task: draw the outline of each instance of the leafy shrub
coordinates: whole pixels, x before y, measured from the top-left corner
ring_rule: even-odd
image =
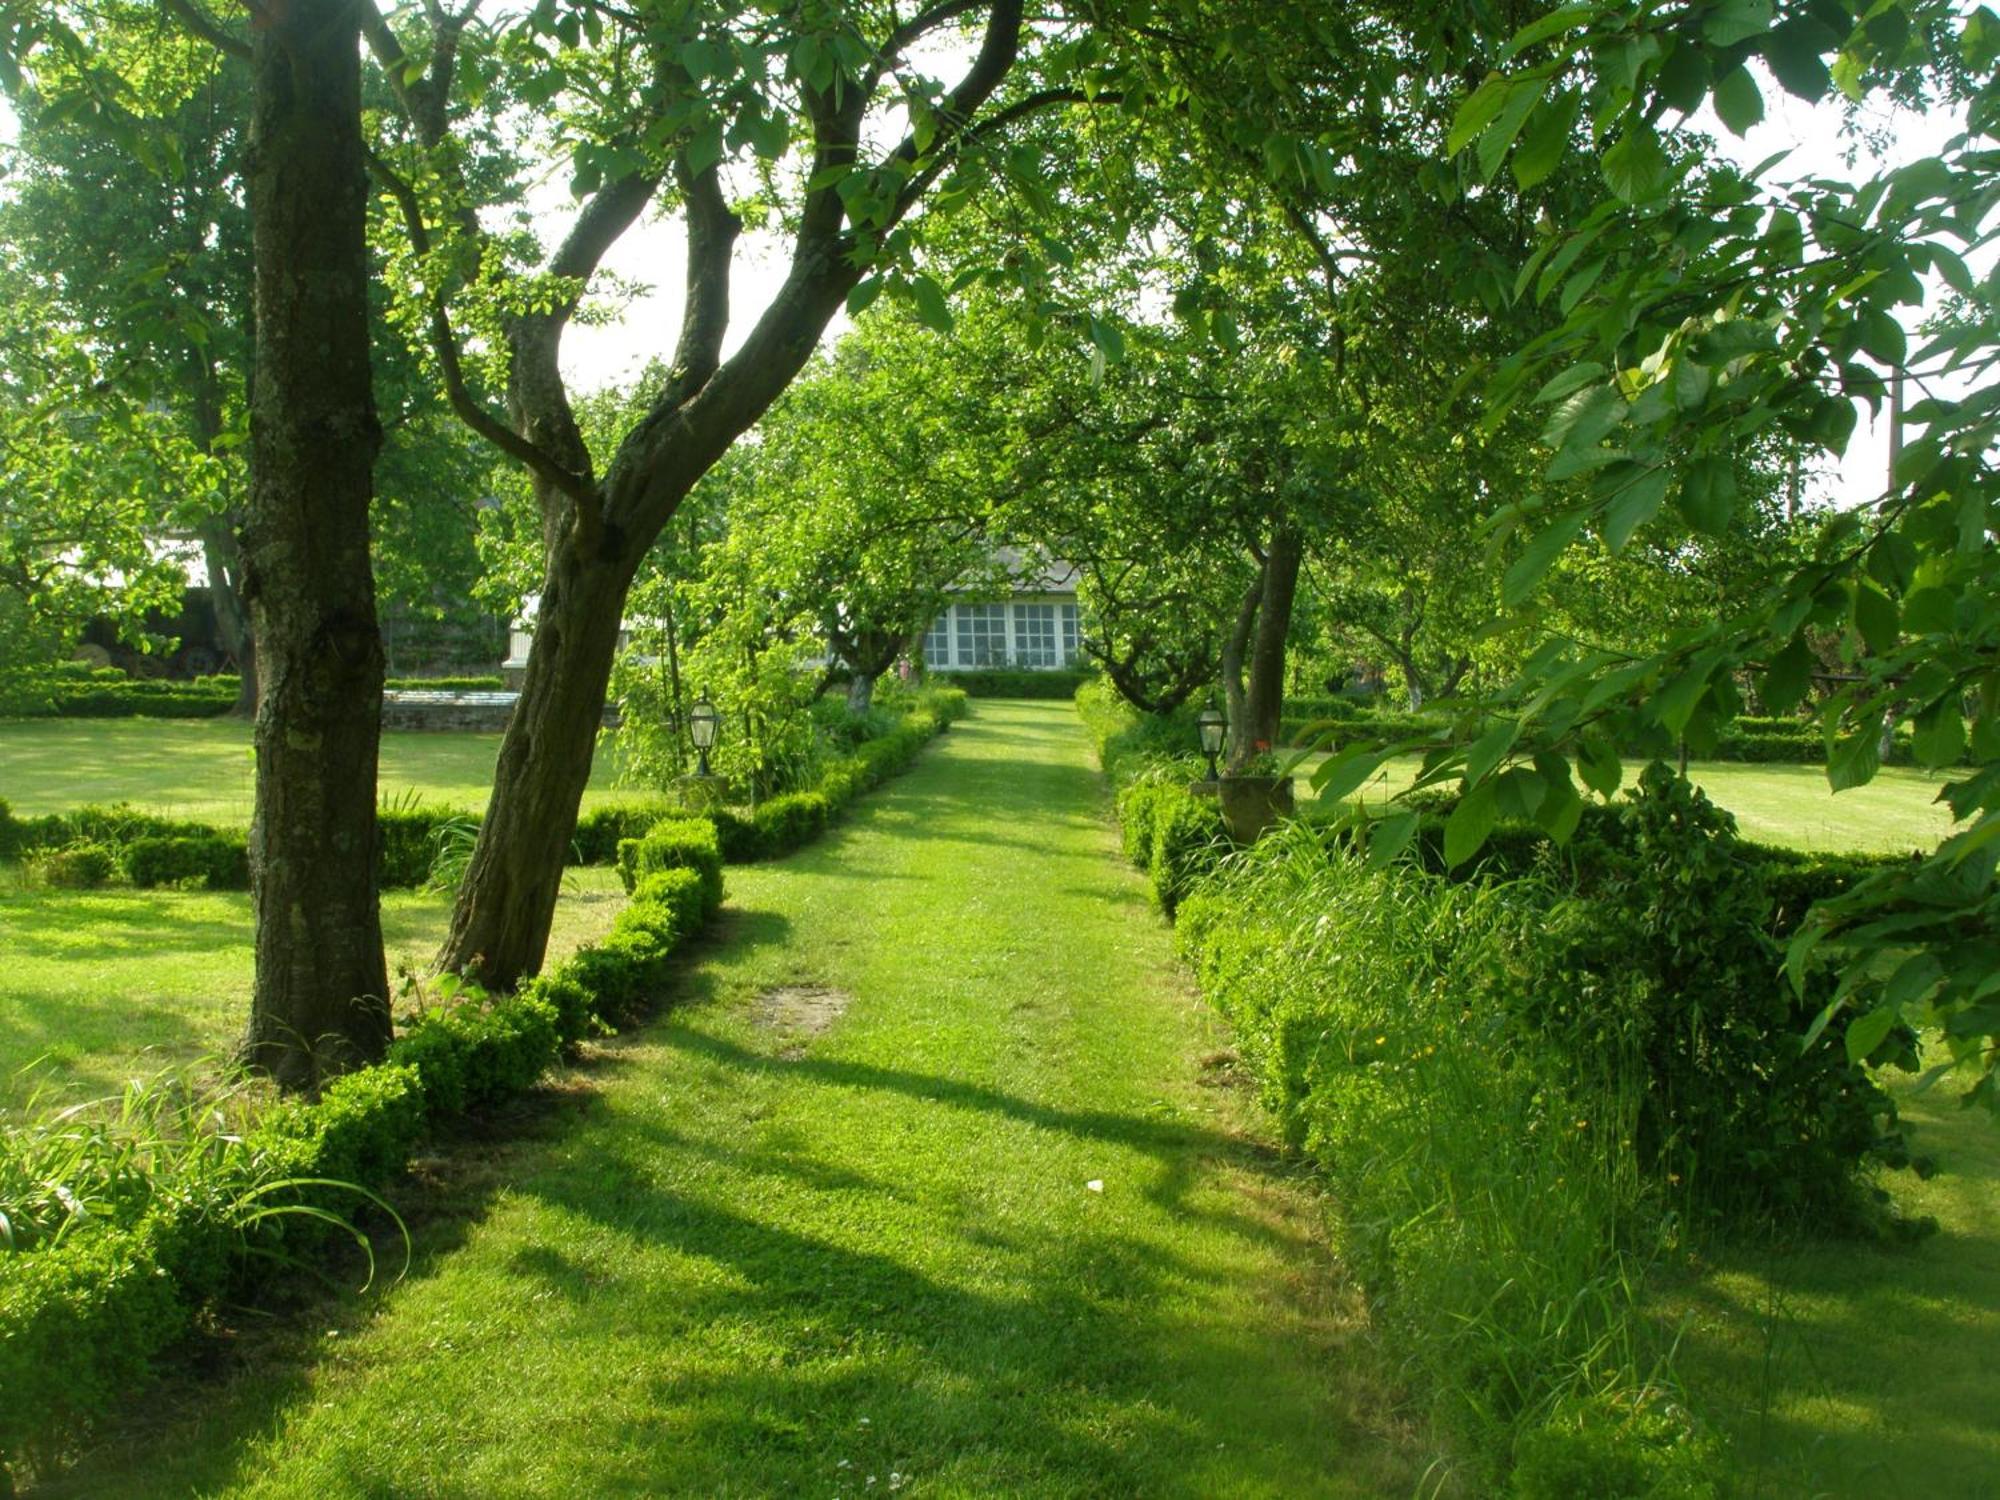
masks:
[[[490,1002],[478,995],[424,1013],[390,1046],[389,1062],[415,1069],[427,1110],[439,1114],[475,1110],[527,1090],[557,1057],[563,1044],[560,1013],[547,999],[533,992]]]
[[[1296,823],[1256,844],[1190,893],[1180,910],[1176,937],[1207,998],[1227,1016],[1285,1140],[1317,1161],[1342,1207],[1343,1250],[1476,1473],[1472,1493],[1496,1493],[1518,1433],[1537,1429],[1573,1391],[1638,1391],[1651,1361],[1640,1349],[1633,1291],[1668,1218],[1653,1201],[1629,1144],[1634,1102],[1595,1072],[1578,1076],[1542,1035],[1515,1023],[1512,975],[1539,932],[1543,907],[1533,883],[1455,884],[1405,864],[1376,873],[1342,843]]]
[[[14,818],[11,807],[4,799],[0,799],[0,861],[11,861],[19,859],[23,851],[25,831],[20,822]]]
[[[125,846],[123,857],[124,869],[133,885],[142,889],[165,885],[195,884],[210,890],[247,890],[250,880],[246,841],[223,835],[169,837],[139,837]]]
[[[670,869],[693,869],[702,876],[705,905],[711,911],[720,905],[723,892],[722,856],[714,823],[701,819],[678,819],[656,822],[643,838],[623,840],[618,847],[618,870],[627,893],[632,894],[641,878]]]
[[[614,864],[617,860],[621,841],[642,837],[661,818],[677,815],[675,805],[660,796],[600,804],[579,817],[573,837],[573,851],[578,864],[595,866]]]
[[[827,827],[829,809],[825,797],[816,792],[799,792],[772,798],[757,808],[754,821],[758,830],[760,853],[765,857],[777,857],[796,849],[818,837]]]
[[[423,887],[431,882],[433,868],[452,828],[478,828],[479,815],[447,806],[425,807],[419,803],[378,808],[377,823],[381,849],[379,882],[382,887]]]
[[[970,697],[1051,700],[1071,699],[1082,686],[1096,679],[1095,672],[1082,669],[976,669],[937,674],[928,680],[933,683],[943,680]]]
[[[1509,1496],[1516,1500],[1719,1500],[1720,1455],[1715,1443],[1692,1431],[1685,1417],[1657,1401],[1620,1404],[1601,1399],[1577,1399],[1563,1402],[1544,1426],[1522,1433],[1516,1445]]]
[[[390,678],[384,682],[384,691],[419,691],[461,693],[468,692],[496,692],[506,690],[506,684],[499,674]]]
[[[1194,795],[1183,789],[1169,789],[1174,793],[1157,804],[1152,830],[1152,846],[1147,869],[1155,898],[1167,916],[1172,917],[1183,898],[1193,889],[1200,878],[1214,870],[1228,847],[1219,805],[1214,799]]]
[[[108,883],[117,871],[117,857],[110,847],[97,842],[81,841],[37,855],[32,864],[32,874],[48,887],[64,889],[96,889]]]
[[[719,847],[726,863],[750,863],[760,857],[762,845],[758,826],[751,818],[730,809],[722,808],[709,813],[709,820],[716,831]]]
[[[194,838],[215,836],[222,831],[207,823],[159,817],[122,803],[107,806],[88,803],[66,812],[14,820],[13,827],[18,849],[24,853],[60,847],[78,842],[100,843],[118,852],[138,838]]]
[[[0,1405],[0,1477],[8,1464],[25,1458],[45,1468],[84,1427],[150,1378],[152,1357],[185,1330],[192,1315],[157,1256],[155,1226],[144,1224],[132,1229],[108,1228],[58,1252],[9,1257],[0,1284],[0,1387],[8,1396]]]

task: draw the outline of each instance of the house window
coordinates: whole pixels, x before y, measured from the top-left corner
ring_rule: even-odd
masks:
[[[951,665],[949,611],[936,619],[924,637],[923,650],[925,663],[932,668],[947,668]]]
[[[1061,665],[1067,667],[1075,664],[1080,655],[1078,605],[1065,604],[1060,607],[1061,635]]]
[[[1015,660],[1019,665],[1032,668],[1054,668],[1057,663],[1056,606],[1047,604],[1015,604],[1014,608]]]
[[[956,625],[956,658],[954,664],[959,667],[988,667],[1005,665],[1007,653],[1006,628],[1006,608],[1003,604],[954,605]]]

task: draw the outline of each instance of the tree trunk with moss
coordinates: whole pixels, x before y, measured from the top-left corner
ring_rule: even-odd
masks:
[[[372,467],[382,436],[373,403],[368,340],[365,161],[361,136],[358,10],[346,0],[295,0],[267,13],[253,45],[254,102],[248,182],[255,263],[255,362],[251,396],[251,486],[242,539],[243,583],[262,688],[256,720],[256,806],[249,847],[256,926],[255,985],[245,1059],[289,1089],[314,1091],[330,1076],[382,1057],[391,1032],[377,887],[376,784],[383,663],[369,549]]]

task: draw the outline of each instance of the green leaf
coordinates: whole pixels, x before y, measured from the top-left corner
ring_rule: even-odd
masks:
[[[1733,516],[1738,488],[1733,463],[1713,455],[1695,459],[1685,470],[1677,499],[1679,509],[1695,531],[1719,537],[1725,533]]]
[[[1663,466],[1654,466],[1623,486],[1607,503],[1600,526],[1606,545],[1614,555],[1621,552],[1634,532],[1657,515],[1664,501],[1670,477]]]
[[[1854,624],[1871,653],[1884,654],[1893,651],[1900,641],[1901,631],[1900,614],[1894,601],[1880,589],[1869,583],[1856,582],[1853,610]]]
[[[1570,148],[1572,135],[1582,102],[1580,94],[1566,89],[1548,106],[1535,114],[1512,158],[1511,169],[1519,188],[1528,190],[1546,180],[1561,163]]]
[[[1774,18],[1773,0],[1723,0],[1703,17],[1703,35],[1713,45],[1726,48],[1764,33],[1770,29]]]
[[[1794,19],[1775,29],[1765,38],[1762,48],[1763,56],[1773,75],[1788,92],[1812,102],[1823,98],[1831,86],[1831,74],[1821,55],[1822,43],[1831,37],[1831,33],[1809,20]]]
[[[1331,757],[1313,772],[1311,779],[1321,803],[1331,804],[1343,801],[1373,776],[1388,756],[1388,751],[1349,748]]]
[[[1713,103],[1717,115],[1725,126],[1738,137],[1743,137],[1764,117],[1764,103],[1758,83],[1746,67],[1738,66],[1718,80],[1713,91]]]
[[[1502,596],[1504,605],[1510,609],[1518,606],[1529,596],[1549,569],[1580,532],[1585,518],[1581,512],[1575,512],[1561,518],[1538,534],[1507,569],[1503,579]]]
[[[1628,203],[1646,201],[1667,187],[1671,173],[1670,163],[1651,125],[1639,120],[1629,122],[1622,136],[1602,156],[1601,167],[1605,180],[1617,197]]]
[[[1598,380],[1606,373],[1606,367],[1598,361],[1583,361],[1567,368],[1546,382],[1532,399],[1538,405],[1561,399]]]
[[[1485,843],[1497,821],[1496,785],[1485,781],[1463,796],[1451,814],[1445,827],[1444,854],[1448,867],[1455,868],[1476,854]]]
[[[1767,713],[1784,715],[1803,700],[1810,685],[1814,657],[1802,634],[1798,634],[1768,663],[1757,687]]]
[[[1848,1026],[1845,1036],[1846,1057],[1851,1065],[1859,1065],[1869,1057],[1901,1019],[1895,1008],[1885,1006],[1853,1020]]]
[[[1510,93],[1512,79],[1496,74],[1488,77],[1459,107],[1446,143],[1446,156],[1454,156],[1484,131],[1505,105]]]
[[[1520,727],[1518,721],[1510,719],[1489,730],[1476,741],[1469,750],[1464,771],[1466,782],[1474,784],[1481,783],[1509,752],[1518,738]]]
[[[1526,75],[1512,80],[1503,108],[1479,137],[1477,155],[1481,181],[1491,181],[1529,115],[1540,102],[1549,82],[1547,75]]]
[[[878,274],[859,281],[850,291],[846,299],[846,310],[849,317],[857,316],[868,308],[876,300],[883,288],[883,278]]]
[[[1865,784],[1873,779],[1879,768],[1879,731],[1871,726],[1865,726],[1836,746],[1828,761],[1827,778],[1831,789],[1836,792]]]
[[[1954,692],[1936,702],[1918,718],[1913,728],[1912,750],[1920,764],[1929,767],[1943,767],[1955,763],[1964,751],[1966,743],[1965,725],[1958,695]]]
[[[686,165],[691,173],[698,174],[719,163],[724,155],[723,129],[719,120],[709,120],[698,127],[688,142],[685,155]]]
[[[1586,786],[1607,799],[1616,793],[1622,781],[1623,765],[1614,745],[1602,736],[1591,735],[1584,738],[1578,745],[1576,759],[1578,773]]]
[[[1707,688],[1715,666],[1713,656],[1699,658],[1681,673],[1669,681],[1653,696],[1650,706],[1657,721],[1677,736],[1685,729],[1698,702]]]
[[[1111,364],[1121,363],[1125,355],[1125,342],[1122,332],[1115,323],[1092,317],[1089,323],[1089,334],[1092,342],[1103,354],[1106,361]]]
[[[944,292],[937,282],[927,274],[919,274],[910,282],[910,292],[919,321],[925,326],[941,333],[949,333],[954,325],[954,320]]]
[[[1382,818],[1373,825],[1370,837],[1367,859],[1368,869],[1379,871],[1389,866],[1409,845],[1420,825],[1420,815],[1413,811],[1405,811]]]
[[[1520,28],[1509,42],[1504,55],[1511,57],[1532,46],[1570,30],[1586,26],[1598,16],[1601,8],[1591,0],[1575,0]]]

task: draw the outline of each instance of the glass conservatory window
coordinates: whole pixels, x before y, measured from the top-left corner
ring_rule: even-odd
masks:
[[[1056,606],[1047,604],[1018,604],[1014,607],[1015,658],[1018,665],[1034,668],[1054,668],[1057,664]]]
[[[1006,628],[1006,606],[999,604],[955,605],[956,633],[956,658],[953,665],[960,667],[987,667],[1005,665],[1007,651]]]

